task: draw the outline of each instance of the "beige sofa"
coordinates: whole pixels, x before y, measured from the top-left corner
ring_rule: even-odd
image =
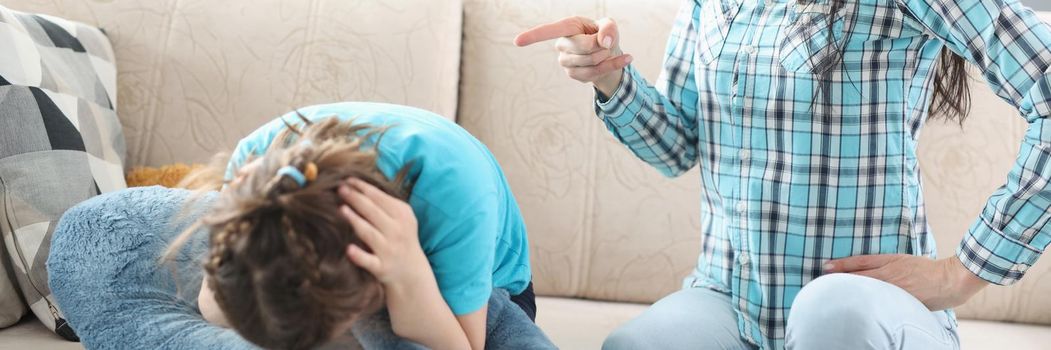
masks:
[[[541,297],[539,323],[563,349],[598,348],[608,331],[642,311],[647,304],[674,290],[692,267],[700,246],[698,220],[699,182],[696,172],[669,181],[638,161],[610,137],[592,113],[590,89],[563,76],[550,45],[515,49],[510,40],[523,28],[569,15],[610,16],[620,20],[624,49],[636,56],[636,66],[655,79],[677,0],[644,1],[378,0],[332,1],[214,0],[0,0],[4,6],[74,19],[102,26],[113,39],[119,65],[119,110],[128,143],[128,166],[204,161],[213,152],[230,149],[238,138],[268,119],[299,105],[344,100],[384,101],[421,107],[454,118],[488,145],[502,163],[526,217],[531,236],[536,288]],[[1017,113],[976,83],[974,113],[964,128],[932,122],[923,130],[921,154],[929,212],[943,256],[952,254],[963,232],[976,216],[986,196],[1002,183],[1025,126]],[[1051,261],[1050,257],[1031,268],[1022,283],[1009,287],[991,287],[959,310],[964,349],[1048,349],[1051,344]],[[80,348],[45,332],[35,320],[29,319],[0,333],[0,349],[49,349]]]

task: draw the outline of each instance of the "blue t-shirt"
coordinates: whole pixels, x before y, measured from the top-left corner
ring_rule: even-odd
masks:
[[[514,295],[523,292],[531,280],[526,231],[522,216],[503,174],[495,159],[485,146],[458,125],[430,112],[403,106],[375,103],[348,102],[307,107],[297,111],[311,121],[332,117],[389,129],[379,138],[377,167],[390,179],[407,164],[411,164],[408,180],[415,184],[408,201],[418,219],[420,242],[433,270],[443,297],[456,316],[478,311],[487,302],[493,288],[504,288]],[[281,119],[298,127],[304,123],[292,112],[264,125],[240,141],[232,155],[227,172],[228,177],[249,160],[264,153],[273,141],[287,127]]]

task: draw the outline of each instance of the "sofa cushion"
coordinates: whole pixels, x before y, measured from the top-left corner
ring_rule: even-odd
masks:
[[[18,12],[0,6],[0,146],[0,225],[9,259],[23,296],[29,307],[45,325],[67,339],[75,340],[76,336],[67,325],[48,288],[46,267],[51,235],[57,220],[70,207],[97,194],[124,188],[123,171],[124,140],[114,108],[116,101],[116,72],[109,42],[103,33],[95,27],[47,16]]]
[[[293,108],[322,103],[361,100],[402,104],[426,109],[451,118],[457,110],[462,7],[459,0],[420,0],[296,1],[274,0],[244,1],[187,1],[169,0],[135,1],[26,0],[6,2],[13,8],[50,14],[97,24],[105,28],[113,40],[118,60],[121,119],[127,136],[129,166],[157,166],[178,162],[204,162],[217,152],[231,150],[240,138],[264,123]]]
[[[550,42],[524,48],[514,47],[512,40],[518,32],[538,24],[576,14],[596,18],[608,15],[618,19],[624,47],[634,54],[634,65],[655,78],[678,1],[647,2],[583,0],[556,2],[471,0],[465,2],[462,101],[458,122],[487,145],[503,167],[529,228],[536,288],[539,294],[650,303],[680,286],[683,278],[691,271],[700,249],[700,181],[697,171],[670,181],[637,159],[608,134],[594,113],[592,89],[565,76]]]

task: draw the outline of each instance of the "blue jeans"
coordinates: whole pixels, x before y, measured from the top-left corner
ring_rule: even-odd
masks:
[[[503,289],[494,289],[488,303],[486,333],[486,349],[557,349],[533,321],[528,313]],[[356,323],[352,330],[353,335],[364,349],[380,349],[415,350],[427,348],[419,344],[398,337],[392,330],[389,315],[384,311]]]
[[[786,333],[786,349],[896,349],[950,350],[960,349],[955,320],[943,311],[930,312],[919,300],[896,286],[868,277],[846,274],[832,274],[818,278],[804,286],[794,301],[789,315]],[[679,291],[660,300],[641,315],[615,330],[605,341],[602,349],[756,349],[740,337],[736,315],[729,295],[704,288],[692,288]]]

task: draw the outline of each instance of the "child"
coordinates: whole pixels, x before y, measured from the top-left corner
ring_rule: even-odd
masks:
[[[535,308],[525,227],[518,206],[496,161],[485,146],[457,125],[431,113],[407,107],[374,103],[340,103],[303,108],[266,124],[239,143],[226,170],[226,185],[211,212],[200,221],[210,234],[211,252],[205,263],[206,276],[199,297],[201,312],[209,322],[230,326],[248,340],[264,348],[305,349],[327,343],[351,330],[364,347],[419,344],[431,348],[461,348],[507,347],[554,348],[534,324]],[[512,304],[514,312],[499,313],[504,334],[494,333],[493,308]],[[389,316],[389,325],[377,328],[366,323]],[[385,306],[388,313],[369,316]]]

